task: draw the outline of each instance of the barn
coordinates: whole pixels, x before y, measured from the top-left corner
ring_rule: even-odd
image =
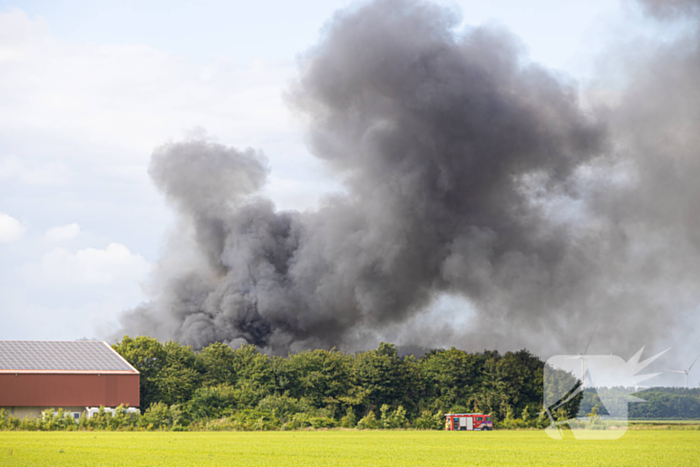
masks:
[[[38,417],[44,409],[61,408],[78,416],[92,407],[116,407],[122,404],[135,408],[139,406],[140,373],[105,342],[99,341],[0,341],[0,407],[17,417]]]

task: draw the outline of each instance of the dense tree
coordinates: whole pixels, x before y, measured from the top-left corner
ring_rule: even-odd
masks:
[[[196,390],[187,405],[187,410],[189,415],[196,419],[218,418],[225,415],[231,415],[238,404],[237,394],[233,387],[225,384],[214,386],[208,386],[202,387]]]
[[[433,350],[421,359],[420,370],[425,389],[424,397],[426,401],[431,401],[430,408],[433,409],[445,407],[449,408],[464,402],[474,393],[478,391],[481,381],[476,355],[465,352],[452,347],[448,350]]]
[[[196,357],[194,352],[190,346],[182,346],[179,342],[169,341],[163,345],[166,355],[166,364],[159,372],[155,379],[158,392],[159,400],[168,405],[178,404],[179,405],[184,404],[189,400],[200,385],[201,378],[201,374],[196,367]]]
[[[378,410],[383,405],[397,405],[403,402],[406,391],[406,379],[402,361],[399,357],[397,348],[394,344],[381,343],[377,349],[359,353],[354,356],[353,367],[353,375],[354,383],[364,389],[365,396],[360,405],[367,410]]]
[[[141,336],[134,338],[126,336],[121,341],[112,347],[140,373],[140,397],[142,410],[154,403],[160,400],[157,378],[160,372],[166,364],[166,351],[163,345],[153,338],[145,336]]]
[[[333,349],[306,351],[282,357],[269,357],[250,344],[236,349],[222,343],[214,343],[199,351],[172,341],[161,343],[150,337],[126,337],[113,348],[141,372],[141,408],[144,412],[153,404],[178,407],[183,413],[183,419],[196,420],[214,419],[247,410],[254,414],[302,426],[323,426],[328,423],[354,427],[355,420],[364,419],[363,427],[373,420],[380,424],[402,425],[404,417],[426,427],[437,427],[444,411],[478,411],[492,414],[497,420],[523,415],[533,421],[541,409],[544,362],[525,350],[503,354],[493,351],[470,353],[454,348],[447,350],[432,350],[420,358],[410,356],[400,357],[397,346],[382,342],[377,349],[348,354]],[[336,421],[323,421],[324,416]]]
[[[351,360],[343,353],[333,350],[319,350],[290,354],[287,359],[281,359],[278,366],[277,379],[280,390],[297,399],[306,398],[315,408],[330,406],[334,412],[347,405],[343,398],[349,391],[352,383]]]
[[[237,368],[236,356],[233,349],[229,346],[222,343],[213,343],[202,350],[197,356],[201,368],[204,374],[204,378],[203,383],[208,386],[223,384],[234,385],[237,380]]]

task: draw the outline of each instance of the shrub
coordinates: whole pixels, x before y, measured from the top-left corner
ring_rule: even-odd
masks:
[[[357,423],[357,429],[379,429],[379,423],[373,411],[371,411]]]
[[[35,421],[35,425],[36,429],[44,431],[67,430],[71,430],[75,429],[76,425],[75,421],[69,412],[65,412],[61,407],[56,411],[52,408],[42,411],[42,418]]]
[[[111,418],[111,414],[106,411],[104,407],[101,406],[98,411],[89,418],[87,422],[87,426],[92,429],[101,429],[103,430],[109,428],[109,418]]]
[[[353,409],[349,407],[348,408],[345,416],[341,418],[340,425],[341,426],[345,428],[351,428],[355,427],[357,423],[356,421],[356,417]]]
[[[41,426],[41,420],[39,419],[30,418],[26,417],[26,418],[22,419],[17,426],[17,429],[21,430],[32,431],[38,431]]]
[[[140,415],[134,414],[127,412],[128,405],[119,405],[115,410],[115,411],[107,421],[108,426],[110,430],[126,430],[133,429],[138,423]]]
[[[390,413],[388,404],[383,404],[380,410],[381,412],[381,428],[388,429],[404,428],[407,422],[405,410],[400,404],[397,409]]]
[[[323,428],[333,428],[338,427],[339,424],[338,421],[330,417],[320,416],[322,417],[312,417],[311,420],[312,427],[316,429]]]
[[[338,426],[338,422],[333,418],[322,416],[314,416],[304,413],[298,413],[291,417],[293,418],[282,427],[286,430],[291,430],[311,427],[315,429],[324,428],[333,428]]]
[[[164,429],[179,425],[182,418],[182,412],[177,404],[169,407],[165,404],[159,401],[158,403],[152,404],[138,420],[139,426],[149,430],[158,429]]]
[[[195,391],[192,398],[187,404],[186,408],[189,415],[196,419],[219,418],[232,415],[237,402],[236,393],[233,387],[225,384],[220,385],[200,388]]]
[[[283,421],[291,421],[296,414],[305,413],[314,416],[318,416],[323,415],[322,411],[313,407],[304,399],[299,400],[285,395],[270,395],[261,400],[257,406],[257,410],[270,413],[275,417]]]
[[[269,412],[247,409],[235,413],[230,417],[210,421],[205,425],[205,429],[215,431],[231,430],[242,431],[266,431],[279,429],[281,422]]]
[[[413,423],[413,427],[417,429],[430,430],[439,430],[444,429],[445,421],[444,414],[440,411],[433,415],[429,410],[424,410],[419,417],[415,419]]]
[[[284,424],[284,430],[292,430],[310,427],[312,426],[311,420],[311,416],[305,413],[298,413],[294,414],[290,421]]]
[[[83,412],[80,419],[78,423],[78,427],[80,430],[84,430],[88,428],[88,421],[87,417],[86,412]]]

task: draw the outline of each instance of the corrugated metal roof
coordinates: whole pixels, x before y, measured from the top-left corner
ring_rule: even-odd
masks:
[[[101,341],[0,341],[0,372],[16,371],[21,372],[54,372],[121,372],[138,373],[135,369],[105,342]]]

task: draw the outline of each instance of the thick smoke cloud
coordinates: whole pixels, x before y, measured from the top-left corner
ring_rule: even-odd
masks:
[[[665,19],[676,18],[685,15],[696,15],[700,13],[700,1],[696,0],[639,0],[646,12],[659,18]]]
[[[540,352],[581,349],[596,326],[601,339],[626,350],[668,336],[682,324],[699,298],[700,260],[700,160],[698,140],[700,63],[696,46],[652,58],[664,65],[661,73],[639,72],[639,79],[619,96],[620,104],[602,111],[584,111],[574,88],[547,70],[526,61],[515,38],[496,28],[475,28],[456,35],[459,18],[453,11],[418,1],[382,0],[336,14],[318,45],[304,56],[298,81],[291,88],[288,101],[308,125],[309,148],[342,178],[347,193],[327,199],[316,212],[279,212],[259,194],[267,172],[263,157],[251,150],[242,151],[201,140],[165,145],[154,152],[149,173],[180,215],[177,233],[172,236],[150,286],[151,301],[123,316],[121,333],[148,334],[201,347],[213,341],[249,342],[274,352],[314,347],[360,348],[382,335],[400,335],[406,344],[433,345],[455,344],[468,349],[524,347]],[[417,327],[416,320],[441,293],[463,297],[475,310],[468,329],[449,329],[450,317],[432,327]]]

